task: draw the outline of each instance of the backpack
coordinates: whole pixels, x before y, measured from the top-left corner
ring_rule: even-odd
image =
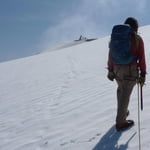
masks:
[[[112,58],[113,63],[118,64],[129,64],[134,61],[136,61],[136,56],[133,55],[131,51],[131,38],[134,33],[131,28],[130,25],[124,24],[120,25],[115,25],[112,30],[111,37],[109,45],[110,54]]]

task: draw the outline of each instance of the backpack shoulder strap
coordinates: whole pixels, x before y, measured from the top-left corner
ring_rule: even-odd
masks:
[[[140,37],[139,36],[135,31],[133,34],[133,38],[135,42],[136,46],[136,52],[135,50],[136,54],[135,52],[137,58],[138,54],[139,47],[140,41]]]
[[[134,33],[135,41],[137,50],[139,47],[140,39],[137,33]]]

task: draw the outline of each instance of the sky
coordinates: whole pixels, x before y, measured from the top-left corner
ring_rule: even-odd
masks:
[[[150,23],[149,15],[150,5],[150,0],[114,0],[93,0],[95,1],[87,0],[0,0],[0,62],[6,61],[18,58],[37,54],[42,51],[59,43],[66,41],[71,41],[79,38],[80,34],[88,38],[98,38],[106,36],[110,34],[113,25],[123,23],[126,18],[130,16],[135,17],[139,22],[139,26],[149,25]]]

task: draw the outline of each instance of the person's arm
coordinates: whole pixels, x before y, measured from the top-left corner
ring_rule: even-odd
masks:
[[[109,71],[113,71],[113,63],[111,57],[110,52],[109,50],[108,60],[108,64],[107,62],[108,68]]]
[[[140,40],[139,44],[138,53],[138,57],[139,63],[138,61],[139,65],[140,73],[142,74],[146,74],[146,67],[145,54],[144,43],[141,37],[138,39]]]

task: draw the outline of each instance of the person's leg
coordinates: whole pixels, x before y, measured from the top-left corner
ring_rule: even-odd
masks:
[[[114,68],[115,77],[118,85],[117,92],[117,112],[116,123],[119,124],[125,122],[126,120],[128,108],[130,98],[133,88],[136,83],[136,81],[138,73],[137,68],[136,66],[126,65],[116,65]]]
[[[124,80],[125,81],[117,81],[118,85],[117,92],[117,111],[116,124],[119,124],[125,122],[126,120],[128,108],[130,98],[133,88],[136,83],[137,82],[132,81],[128,81]]]

